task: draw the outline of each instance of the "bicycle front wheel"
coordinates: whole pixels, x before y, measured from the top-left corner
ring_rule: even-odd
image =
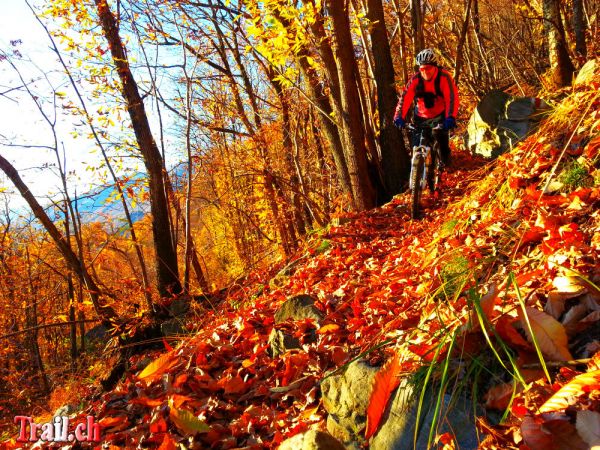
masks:
[[[421,180],[423,175],[424,167],[424,159],[418,155],[414,160],[411,172],[411,183],[412,187],[411,198],[411,217],[414,219],[418,218],[419,214],[421,193],[422,191],[422,185]]]

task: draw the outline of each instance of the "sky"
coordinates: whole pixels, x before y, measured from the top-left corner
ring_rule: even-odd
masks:
[[[37,108],[30,96],[23,90],[10,90],[22,84],[15,70],[5,61],[0,60],[0,154],[13,164],[26,184],[43,205],[50,203],[49,197],[60,198],[61,183],[56,170],[48,167],[57,164],[54,151],[40,147],[54,145],[52,129]],[[30,87],[39,98],[47,98],[53,89],[64,91],[76,105],[80,105],[69,85],[45,32],[23,0],[0,0],[0,49],[8,55],[16,48],[23,57],[10,59],[18,66],[19,71]],[[80,130],[89,131],[79,118],[61,116],[59,109],[56,126],[61,153],[64,147],[67,172],[71,173],[69,183],[71,196],[75,190],[79,195],[90,191],[104,183],[98,172],[88,170],[90,166],[98,166],[102,160],[101,153],[92,151],[96,145],[91,139],[81,138],[74,139],[71,134],[77,123]],[[1,171],[0,174],[0,204],[4,195],[8,195],[11,209],[20,211],[29,208]],[[43,108],[49,118],[54,119],[55,109],[51,103],[44,103]],[[87,104],[93,112],[98,105]],[[15,47],[11,42],[19,41]],[[156,118],[150,117],[152,123]]]
[[[43,166],[56,163],[56,154],[52,151],[38,146],[53,146],[53,139],[50,127],[36,107],[29,95],[22,90],[9,90],[22,84],[15,70],[5,61],[0,61],[0,153],[13,164],[33,193],[39,197],[51,196],[58,192],[61,181]],[[29,62],[13,60],[35,94],[45,97],[49,91],[49,85],[44,76],[57,88],[65,84],[56,57],[50,49],[47,36],[23,0],[0,0],[0,49],[6,53],[10,53],[16,48]],[[89,149],[82,149],[82,144],[74,142],[68,133],[73,123],[60,118],[56,121],[60,141],[59,146],[64,145],[67,152],[67,170],[81,171]],[[25,202],[15,193],[12,184],[0,173],[0,188],[4,187],[9,194],[9,203],[12,209],[20,209]],[[54,108],[49,104],[43,106],[49,117],[54,118]],[[16,46],[12,46],[11,41],[20,41]]]

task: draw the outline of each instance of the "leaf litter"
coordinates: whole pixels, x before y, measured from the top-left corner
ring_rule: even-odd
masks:
[[[382,208],[347,216],[344,225],[329,227],[296,255],[303,260],[286,282],[269,287],[269,281],[283,265],[254,272],[228,291],[225,301],[216,310],[206,310],[192,319],[198,331],[163,352],[157,351],[131,357],[129,370],[115,389],[84,400],[87,406],[72,418],[73,422],[92,414],[102,425],[105,448],[275,449],[283,440],[308,429],[325,429],[326,414],[320,399],[319,382],[361,354],[384,369],[376,378],[369,413],[368,435],[374,434],[398,377],[448,357],[444,337],[459,331],[453,353],[476,355],[500,340],[515,357],[521,380],[494,380],[479,400],[490,408],[506,410],[505,420],[492,425],[485,417],[476,419],[484,438],[480,449],[512,448],[585,448],[598,445],[600,420],[600,338],[598,325],[600,306],[600,187],[596,185],[548,193],[551,179],[570,158],[582,158],[583,166],[598,166],[598,121],[594,119],[600,100],[590,86],[580,86],[561,103],[560,113],[573,115],[566,126],[564,117],[550,116],[534,134],[492,164],[455,149],[454,165],[443,177],[442,196],[424,196],[424,219],[410,221],[408,194],[401,194]],[[274,312],[287,297],[299,294],[313,294],[326,318],[321,327],[310,321],[284,324],[301,341],[301,347],[274,359],[268,353],[268,337],[274,325]],[[553,143],[568,143],[575,133],[591,136],[588,145],[574,157]],[[309,329],[316,329],[316,342],[302,341]],[[450,436],[440,435],[438,442],[452,442]],[[582,98],[593,103],[590,108],[582,108]],[[18,445],[14,441],[2,443],[5,449]]]

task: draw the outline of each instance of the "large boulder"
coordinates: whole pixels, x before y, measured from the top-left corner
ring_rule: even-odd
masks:
[[[600,73],[600,59],[593,59],[586,62],[579,71],[575,80],[573,84],[576,86],[589,83],[593,80],[596,74]]]
[[[432,438],[439,434],[450,433],[455,438],[456,448],[463,450],[476,450],[479,445],[473,410],[473,405],[463,394],[454,397],[449,394],[444,394],[440,401],[440,412],[436,416],[437,391],[434,396],[432,390],[427,388],[420,409],[417,393],[407,379],[403,379],[384,415],[381,426],[371,441],[370,450],[391,450],[424,449],[428,448],[429,435],[432,434]],[[419,429],[415,447],[415,428]]]
[[[294,436],[282,442],[278,449],[279,450],[345,450],[344,446],[337,440],[329,434],[321,431],[310,430]]]
[[[407,377],[403,378],[398,388],[393,394],[388,404],[378,430],[369,442],[370,450],[393,450],[426,449],[431,428],[433,436],[449,432],[455,437],[457,448],[464,450],[477,449],[478,442],[472,403],[464,396],[443,395],[440,402],[439,414],[436,416],[437,393],[427,388],[420,408],[419,403],[420,390],[416,390]],[[330,434],[342,442],[347,449],[357,450],[365,446],[364,434],[366,423],[367,409],[373,388],[373,380],[379,369],[359,360],[349,365],[344,373],[326,378],[321,385],[324,409],[328,412],[327,427]],[[415,429],[417,425],[419,433],[414,447]]]
[[[366,426],[367,409],[372,391],[373,379],[379,369],[368,365],[365,361],[359,360],[349,365],[343,373],[325,378],[321,385],[322,396],[324,408],[328,412],[327,427],[330,434],[342,442],[347,449],[354,450],[359,450],[364,442],[364,430]]]
[[[550,108],[544,100],[532,97],[514,97],[502,91],[494,90],[484,96],[477,106],[469,120],[467,131],[467,147],[473,153],[489,158],[494,158],[508,150],[532,131],[543,116]]]

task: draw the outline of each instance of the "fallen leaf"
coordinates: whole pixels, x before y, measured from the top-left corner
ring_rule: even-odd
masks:
[[[542,430],[542,426],[544,422],[542,418],[529,415],[524,417],[520,428],[523,439],[527,445],[532,450],[545,450],[554,449],[552,436]]]
[[[165,434],[164,438],[158,450],[177,450],[177,446],[176,443],[172,437],[167,433],[168,434]]]
[[[399,355],[395,354],[379,371],[375,376],[374,381],[373,389],[367,409],[367,423],[365,431],[365,439],[369,439],[377,430],[382,417],[389,400],[392,391],[398,387],[400,380],[398,376],[400,371]]]
[[[336,324],[332,323],[325,325],[318,329],[317,332],[319,334],[324,334],[333,333],[339,330],[340,326]]]
[[[162,355],[158,358],[146,366],[138,376],[139,380],[145,380],[149,383],[153,381],[169,370],[179,362],[171,351]]]
[[[596,385],[600,384],[600,370],[595,370],[595,371],[582,374],[575,377],[569,382],[562,387],[539,408],[539,413],[544,413],[562,410],[568,407],[578,397],[585,392],[581,389],[585,386]]]
[[[199,419],[193,414],[186,410],[180,410],[175,407],[172,399],[169,399],[169,405],[170,407],[169,416],[171,420],[179,430],[183,432],[184,435],[192,435],[196,433],[204,433],[209,431],[212,429],[205,422]]]
[[[530,307],[526,307],[526,313],[528,318],[523,317],[523,311],[519,309],[519,315],[521,323],[529,341],[533,343],[534,341],[533,336],[544,356],[554,361],[565,361],[573,359],[567,347],[567,335],[562,324],[549,315],[536,308]],[[527,323],[527,318],[531,325],[531,331]]]

